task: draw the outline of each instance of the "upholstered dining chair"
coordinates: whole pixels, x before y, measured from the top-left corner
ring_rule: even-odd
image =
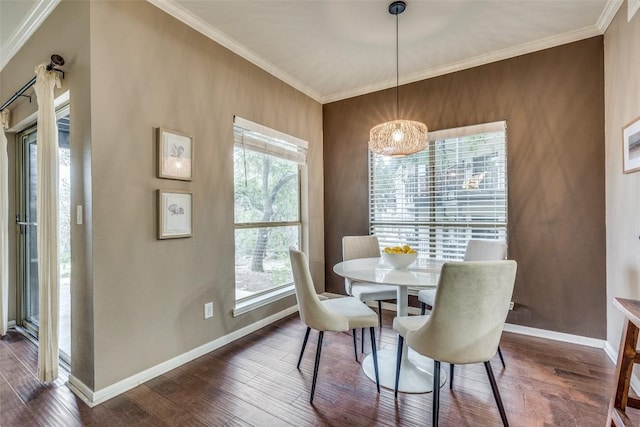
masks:
[[[506,414],[489,360],[496,352],[508,312],[513,291],[517,266],[514,260],[502,260],[500,261],[466,261],[445,263],[442,268],[436,293],[436,303],[429,316],[395,317],[393,328],[399,335],[395,392],[397,398],[399,375],[402,359],[403,346],[405,339],[408,347],[434,360],[433,379],[433,397],[432,426],[438,426],[440,383],[440,362],[456,364],[484,363],[494,397],[504,426],[509,426]]]
[[[319,330],[319,334],[309,403],[313,403],[324,333],[325,331],[338,332],[345,332],[352,329],[354,336],[357,328],[370,328],[371,344],[378,394],[380,391],[377,354],[374,329],[378,324],[378,318],[375,312],[368,307],[364,303],[353,297],[333,298],[321,300],[316,293],[307,260],[306,255],[290,246],[289,251],[300,317],[307,327],[296,369],[300,369],[300,365],[311,329]]]
[[[468,241],[464,257],[464,261],[494,261],[506,259],[507,253],[507,246],[505,242],[496,240],[488,240],[472,239]],[[436,290],[434,289],[427,289],[418,292],[418,298],[421,303],[421,315],[425,314],[427,304],[430,308],[434,307]],[[498,354],[503,367],[506,367],[503,355],[498,345]],[[450,376],[453,377],[454,368],[451,364],[450,371]],[[453,383],[450,380],[450,385]]]
[[[365,282],[355,282],[345,277],[345,290],[348,295],[355,297],[364,302],[371,301],[377,301],[378,309],[378,316],[380,327],[382,324],[382,300],[396,299],[397,295],[397,286],[376,284]],[[362,236],[343,236],[342,243],[343,261],[361,258],[372,258],[381,256],[379,242],[377,237],[373,235],[366,235]],[[361,339],[362,352],[364,352],[364,330],[362,330]]]

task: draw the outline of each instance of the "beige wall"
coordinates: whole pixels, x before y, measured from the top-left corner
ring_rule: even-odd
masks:
[[[637,12],[631,22],[627,22],[627,3],[624,2],[605,34],[605,113],[606,159],[607,267],[607,344],[617,352],[624,316],[612,305],[613,297],[640,299],[640,172],[622,174],[622,127],[640,116],[640,16]]]
[[[594,38],[402,86],[400,90],[400,117],[424,122],[433,130],[503,120],[507,120],[509,224],[508,231],[509,257],[519,262],[514,299],[517,308],[509,314],[508,322],[536,328],[602,339],[606,337],[605,270],[604,134],[603,37]],[[324,105],[325,195],[325,231],[327,291],[344,292],[343,281],[331,271],[332,265],[341,260],[341,239],[343,235],[368,234],[367,145],[369,129],[374,125],[392,118],[395,93],[392,89]]]
[[[322,291],[324,276],[322,110],[321,105],[145,2],[62,2],[0,75],[2,98],[6,98],[32,76],[34,66],[56,51],[67,59],[67,84],[71,92],[72,204],[85,206],[85,226],[73,226],[72,235],[72,343],[72,374],[95,392],[296,304],[293,296],[234,318],[233,146],[232,123],[234,114],[309,141],[308,208],[303,213],[303,221],[308,230],[307,245],[313,277]],[[194,178],[192,182],[156,179],[154,128],[161,126],[192,134],[195,146]],[[155,193],[157,189],[192,190],[194,199],[194,234],[192,238],[157,241]],[[203,320],[203,304],[213,300],[215,318]]]
[[[236,318],[231,315],[234,304],[233,154],[232,119],[237,115],[309,141],[310,227],[310,254],[316,279],[323,280],[322,111],[319,104],[198,33],[146,2],[98,2],[91,5],[91,82],[93,237],[93,264],[95,339],[95,389],[100,389],[293,305],[296,298],[291,297]],[[155,178],[154,128],[160,126],[181,131],[193,136],[195,157],[193,182],[187,182]],[[156,239],[155,190],[162,189],[192,190],[194,203],[194,237],[161,241]],[[215,317],[203,320],[203,304],[213,300]]]

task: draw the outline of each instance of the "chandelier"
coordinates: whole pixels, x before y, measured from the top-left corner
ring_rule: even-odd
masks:
[[[379,124],[373,127],[370,131],[369,149],[374,153],[387,156],[400,157],[421,151],[427,147],[427,134],[428,130],[425,124],[416,121],[396,119],[392,121]],[[399,110],[399,72],[398,35],[398,15],[406,10],[406,3],[402,1],[394,1],[389,6],[389,13],[396,16],[396,117],[398,116]]]

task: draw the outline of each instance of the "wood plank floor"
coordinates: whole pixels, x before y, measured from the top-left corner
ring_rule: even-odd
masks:
[[[87,407],[64,386],[67,377],[63,374],[54,384],[42,385],[35,376],[37,357],[35,346],[14,331],[0,341],[0,426],[204,426],[309,426],[313,425],[350,426],[430,426],[431,414],[431,394],[401,394],[396,402],[392,391],[384,389],[378,396],[373,382],[366,378],[353,356],[352,337],[345,333],[326,333],[314,405],[308,402],[317,336],[313,331],[300,370],[296,369],[297,358],[305,328],[296,314],[143,384],[92,409]],[[497,356],[492,362],[511,426],[604,426],[613,380],[614,366],[602,350],[513,334],[504,333],[501,346],[508,367],[503,369]],[[442,388],[440,416],[442,426],[500,426],[500,420],[483,365],[457,366],[454,389]],[[380,348],[393,348],[396,337],[390,328],[392,313],[385,312],[384,327],[377,337]]]

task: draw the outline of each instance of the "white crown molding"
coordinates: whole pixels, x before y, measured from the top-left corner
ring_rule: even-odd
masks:
[[[597,36],[602,34],[596,26],[590,26],[576,30],[511,47],[452,63],[411,74],[400,78],[401,85],[415,82],[499,61],[542,50]],[[321,99],[323,104],[362,95],[389,88],[395,87],[396,83],[395,78],[385,81],[325,96]]]
[[[39,0],[30,14],[19,27],[17,31],[11,36],[7,42],[0,46],[0,71],[4,68],[13,57],[22,47],[55,8],[61,0]]]
[[[262,58],[243,45],[239,43],[213,28],[209,25],[183,8],[172,0],[146,0],[150,3],[197,31],[243,58],[320,103],[322,102],[322,95],[318,92],[293,77],[276,66]]]
[[[95,391],[70,374],[67,385],[78,397],[90,407],[96,406],[141,384],[165,373],[234,341],[252,333],[298,311],[299,306],[295,305],[256,322],[175,357],[99,390]]]
[[[609,0],[606,5],[603,11],[596,24],[596,26],[603,35],[614,18],[617,12],[622,5],[624,0]]]

